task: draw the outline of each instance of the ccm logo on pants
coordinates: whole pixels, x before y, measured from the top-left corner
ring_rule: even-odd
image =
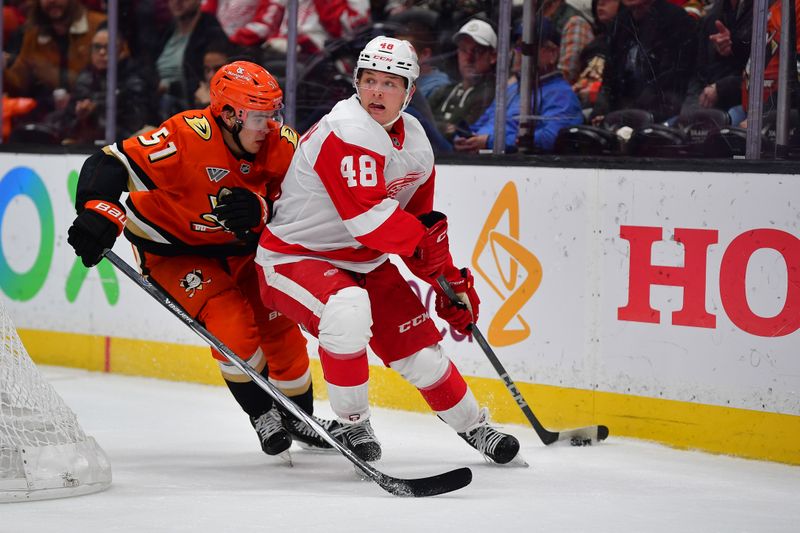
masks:
[[[403,323],[398,328],[400,333],[404,333],[410,329],[419,325],[429,318],[428,312],[426,312],[414,318],[413,319]]]

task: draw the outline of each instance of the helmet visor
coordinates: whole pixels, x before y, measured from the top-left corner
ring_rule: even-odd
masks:
[[[275,129],[279,129],[284,123],[282,108],[268,111],[258,110],[243,110],[241,122],[244,129],[259,131],[269,131]]]

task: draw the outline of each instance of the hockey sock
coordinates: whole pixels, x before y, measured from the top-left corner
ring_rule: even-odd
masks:
[[[225,382],[234,397],[241,407],[250,417],[257,418],[271,409],[273,404],[272,397],[252,380],[245,382],[233,382],[226,379]],[[265,366],[260,373],[265,379],[268,379],[268,366]]]
[[[419,389],[421,394],[426,401],[442,420],[458,432],[463,432],[478,419],[479,410],[477,401],[458,370],[451,361],[448,370],[443,377],[431,386]]]
[[[287,396],[306,413],[312,416],[314,411],[313,394],[313,383],[309,383],[309,388],[304,392],[298,395]],[[282,407],[281,410],[285,415],[288,414]]]
[[[466,383],[457,368],[450,362],[449,367],[442,378],[435,383],[427,387],[419,389],[423,397],[429,405],[434,411],[445,411],[455,406],[465,395],[467,388]]]
[[[344,421],[355,422],[369,417],[368,384],[369,370],[366,349],[352,354],[335,354],[326,350],[320,346],[319,353],[325,379],[328,385],[328,391],[330,404],[337,416]]]

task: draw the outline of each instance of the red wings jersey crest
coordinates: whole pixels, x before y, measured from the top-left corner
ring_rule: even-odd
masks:
[[[242,187],[274,200],[280,195],[280,187],[297,145],[297,133],[287,126],[269,132],[259,152],[253,160],[238,159],[226,146],[220,127],[207,109],[178,113],[155,129],[107,147],[107,151],[118,158],[129,170],[129,197],[127,202],[130,221],[127,227],[139,237],[166,245],[173,244],[178,246],[223,245],[237,241],[231,233],[225,232],[211,213],[221,188]]]
[[[406,176],[391,181],[386,185],[387,197],[392,198],[396,198],[398,193],[405,189],[412,186],[419,180],[425,178],[427,172],[421,171],[416,172],[409,172]]]

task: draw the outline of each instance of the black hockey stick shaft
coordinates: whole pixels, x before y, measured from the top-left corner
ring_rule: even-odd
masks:
[[[482,350],[512,396],[536,432],[540,439],[545,445],[549,445],[560,440],[569,440],[575,444],[582,444],[586,441],[603,440],[608,436],[608,428],[604,426],[591,426],[558,432],[551,431],[544,427],[535,415],[516,385],[475,323],[471,323],[469,327],[471,334]],[[465,306],[444,276],[440,276],[436,281],[450,301],[456,305]]]
[[[157,286],[152,284],[112,251],[107,249],[103,255],[118,269],[196,333],[240,370],[246,374],[281,406],[308,425],[327,442],[343,455],[368,477],[389,493],[399,496],[430,496],[450,492],[466,486],[471,482],[472,474],[468,468],[461,468],[425,478],[412,479],[396,478],[383,473],[361,459],[334,437],[311,416],[306,413],[284,394],[256,371],[218,339],[201,324],[194,320],[180,305],[175,302]]]

